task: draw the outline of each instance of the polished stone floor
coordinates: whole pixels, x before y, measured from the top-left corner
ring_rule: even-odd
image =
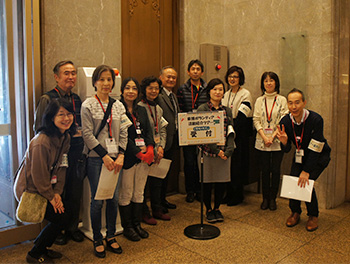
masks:
[[[215,224],[220,230],[220,236],[211,240],[195,240],[184,236],[184,230],[187,226],[200,223],[200,203],[196,201],[191,204],[185,202],[185,195],[178,194],[168,197],[169,201],[177,204],[178,208],[169,212],[172,218],[170,222],[159,221],[156,226],[142,225],[150,233],[150,237],[139,242],[130,242],[120,234],[117,239],[124,249],[123,255],[116,255],[108,251],[105,259],[97,259],[93,253],[92,242],[86,239],[83,243],[70,242],[64,246],[53,246],[65,256],[55,263],[350,263],[350,203],[345,203],[335,209],[329,210],[320,210],[319,229],[314,232],[307,232],[305,226],[307,218],[305,208],[299,225],[289,228],[285,226],[285,220],[289,216],[288,201],[280,197],[277,201],[278,209],[274,211],[263,211],[259,208],[261,200],[260,194],[247,193],[244,203],[234,207],[228,207],[224,205],[220,208],[225,218],[225,222]],[[25,263],[25,255],[32,245],[32,241],[0,249],[0,263]]]

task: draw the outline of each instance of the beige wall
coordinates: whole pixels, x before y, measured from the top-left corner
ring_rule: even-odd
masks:
[[[120,0],[52,0],[46,1],[41,1],[42,58],[43,91],[47,91],[53,88],[55,84],[52,71],[53,67],[58,61],[68,59],[72,60],[77,67],[87,66],[91,67],[105,64],[121,69],[121,25]]]
[[[244,69],[246,77],[246,83],[244,87],[250,90],[255,100],[260,94],[260,76],[265,71],[274,71],[281,77],[283,64],[281,50],[281,37],[293,34],[305,34],[306,41],[306,86],[304,90],[307,98],[307,107],[321,114],[325,122],[325,135],[333,149],[332,156],[332,162],[316,183],[320,206],[330,208],[344,201],[345,196],[347,143],[348,105],[348,85],[338,92],[338,38],[346,35],[339,32],[339,22],[337,14],[342,10],[345,18],[350,13],[343,10],[350,10],[348,1],[321,0],[317,1],[307,0],[282,0],[278,1],[268,0],[195,0],[189,1],[181,0],[180,5],[181,34],[180,36],[181,46],[180,76],[183,83],[188,77],[186,73],[187,63],[192,59],[199,57],[200,43],[210,43],[228,46],[229,52],[229,65],[239,65]],[[337,94],[342,94],[342,104],[338,105]],[[347,128],[337,132],[336,127],[341,124]],[[349,62],[349,55],[343,63]],[[281,85],[283,90],[283,79],[281,79]],[[349,28],[344,31],[349,33]]]

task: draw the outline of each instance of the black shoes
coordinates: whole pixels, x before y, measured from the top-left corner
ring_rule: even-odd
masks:
[[[177,208],[176,205],[171,203],[166,200],[165,201],[164,203],[163,201],[163,207],[167,208],[168,209],[176,209]]]
[[[80,230],[76,230],[73,232],[65,231],[65,233],[60,233],[57,237],[54,243],[57,245],[65,245],[67,244],[69,239],[71,239],[76,242],[81,242],[84,240],[84,236],[82,232]]]
[[[272,212],[273,211],[277,209],[277,207],[275,199],[271,199],[273,200],[270,200],[269,204],[269,208]]]
[[[140,237],[144,239],[149,237],[149,233],[140,226],[142,225],[138,225],[134,226],[134,228],[137,233]]]
[[[84,238],[84,237],[83,233],[79,230],[77,230],[68,234],[69,238],[71,238],[73,241],[78,242],[83,242]]]
[[[54,261],[46,255],[45,254],[37,258],[32,257],[28,252],[26,258],[27,263],[54,263]]]
[[[271,211],[275,211],[277,209],[276,200],[274,199],[270,199],[272,200],[266,199],[264,198],[262,203],[261,204],[260,208],[263,210],[265,210],[269,208]]]
[[[215,210],[215,214],[217,222],[223,222],[224,220],[224,218],[220,210]]]
[[[265,210],[269,208],[269,200],[264,198],[262,203],[261,204],[260,208],[263,210]]]
[[[208,211],[206,215],[206,218],[207,222],[212,223],[213,223],[217,222],[215,210],[210,210],[212,211]]]
[[[45,255],[51,259],[58,259],[62,258],[63,255],[59,252],[52,250],[48,249],[46,254]]]
[[[130,227],[127,227],[123,228],[123,235],[128,239],[131,241],[137,242],[135,241],[140,241],[141,239],[140,235],[136,231],[134,228]]]
[[[193,203],[195,198],[195,197],[194,193],[188,193],[186,197],[186,202],[189,203]]]
[[[120,245],[117,242],[115,238],[111,239],[112,240],[107,240],[107,239],[106,237],[107,249],[109,250],[116,254],[120,254],[122,253],[122,249]],[[112,243],[113,244],[115,243],[119,245],[119,247],[117,248],[112,247]]]
[[[95,257],[96,256],[99,258],[105,258],[106,254],[105,249],[102,251],[101,252],[96,250],[97,247],[100,246],[104,246],[103,242],[102,240],[98,240],[93,242],[94,248]]]

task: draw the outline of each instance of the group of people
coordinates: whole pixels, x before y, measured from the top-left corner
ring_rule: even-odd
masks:
[[[116,240],[116,221],[119,207],[124,236],[131,241],[139,241],[150,236],[141,226],[141,221],[154,226],[159,220],[170,221],[168,211],[177,207],[166,200],[167,183],[170,173],[163,179],[148,176],[149,165],[160,163],[162,158],[172,159],[179,146],[177,113],[197,111],[223,111],[224,143],[183,147],[186,194],[186,202],[191,203],[202,196],[206,209],[206,218],[211,224],[225,220],[219,208],[223,202],[229,206],[241,204],[244,198],[243,187],[248,175],[249,163],[249,138],[253,133],[252,124],[257,130],[255,147],[259,152],[261,166],[263,199],[261,209],[277,210],[276,199],[280,182],[280,167],[284,152],[289,152],[292,142],[297,148],[290,175],[299,176],[299,185],[304,188],[309,179],[316,179],[328,164],[330,149],[323,135],[323,121],[321,116],[305,108],[306,101],[302,91],[293,88],[286,98],[280,95],[280,83],[277,74],[266,71],[261,78],[262,96],[256,100],[254,110],[250,92],[243,87],[245,80],[243,69],[237,66],[229,67],[225,79],[228,88],[225,93],[225,83],[216,77],[207,83],[202,79],[204,67],[200,60],[191,60],[186,71],[190,78],[175,92],[177,73],[174,67],[168,66],[161,69],[159,78],[151,76],[145,78],[139,83],[134,77],[125,78],[120,86],[121,100],[116,100],[108,96],[115,85],[115,72],[110,66],[100,65],[93,71],[92,82],[96,94],[82,103],[78,95],[71,91],[75,85],[77,72],[72,61],[61,61],[53,69],[57,87],[41,96],[36,112],[34,129],[37,134],[31,141],[25,155],[25,168],[19,176],[21,184],[15,186],[15,196],[19,199],[25,189],[38,193],[48,200],[45,217],[49,222],[36,239],[26,258],[28,263],[52,263],[53,259],[62,257],[61,253],[48,249],[53,243],[66,244],[69,238],[80,243],[85,238],[78,229],[80,206],[85,168],[91,191],[90,215],[93,234],[93,246],[95,255],[100,258],[106,257],[106,248],[115,254],[122,254],[122,249]],[[106,237],[101,232],[102,224],[101,215],[104,201],[95,199],[101,172],[103,166],[119,175],[113,197],[106,200]],[[309,232],[317,229],[318,207],[315,190],[313,190],[312,199],[307,205],[309,220],[306,227]],[[301,212],[300,201],[290,200],[291,214],[286,223],[289,228],[298,224]],[[200,192],[199,167],[199,150],[204,154],[203,167],[203,193]],[[144,198],[146,189],[150,194],[150,210]],[[212,206],[212,189],[214,189],[214,205]]]

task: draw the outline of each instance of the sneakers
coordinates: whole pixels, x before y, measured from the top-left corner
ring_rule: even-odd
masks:
[[[215,214],[217,222],[223,222],[224,220],[224,218],[221,212],[219,211],[221,210],[215,210]]]
[[[213,223],[217,222],[215,210],[210,210],[212,211],[208,211],[206,215],[206,218],[207,222],[212,223]]]

